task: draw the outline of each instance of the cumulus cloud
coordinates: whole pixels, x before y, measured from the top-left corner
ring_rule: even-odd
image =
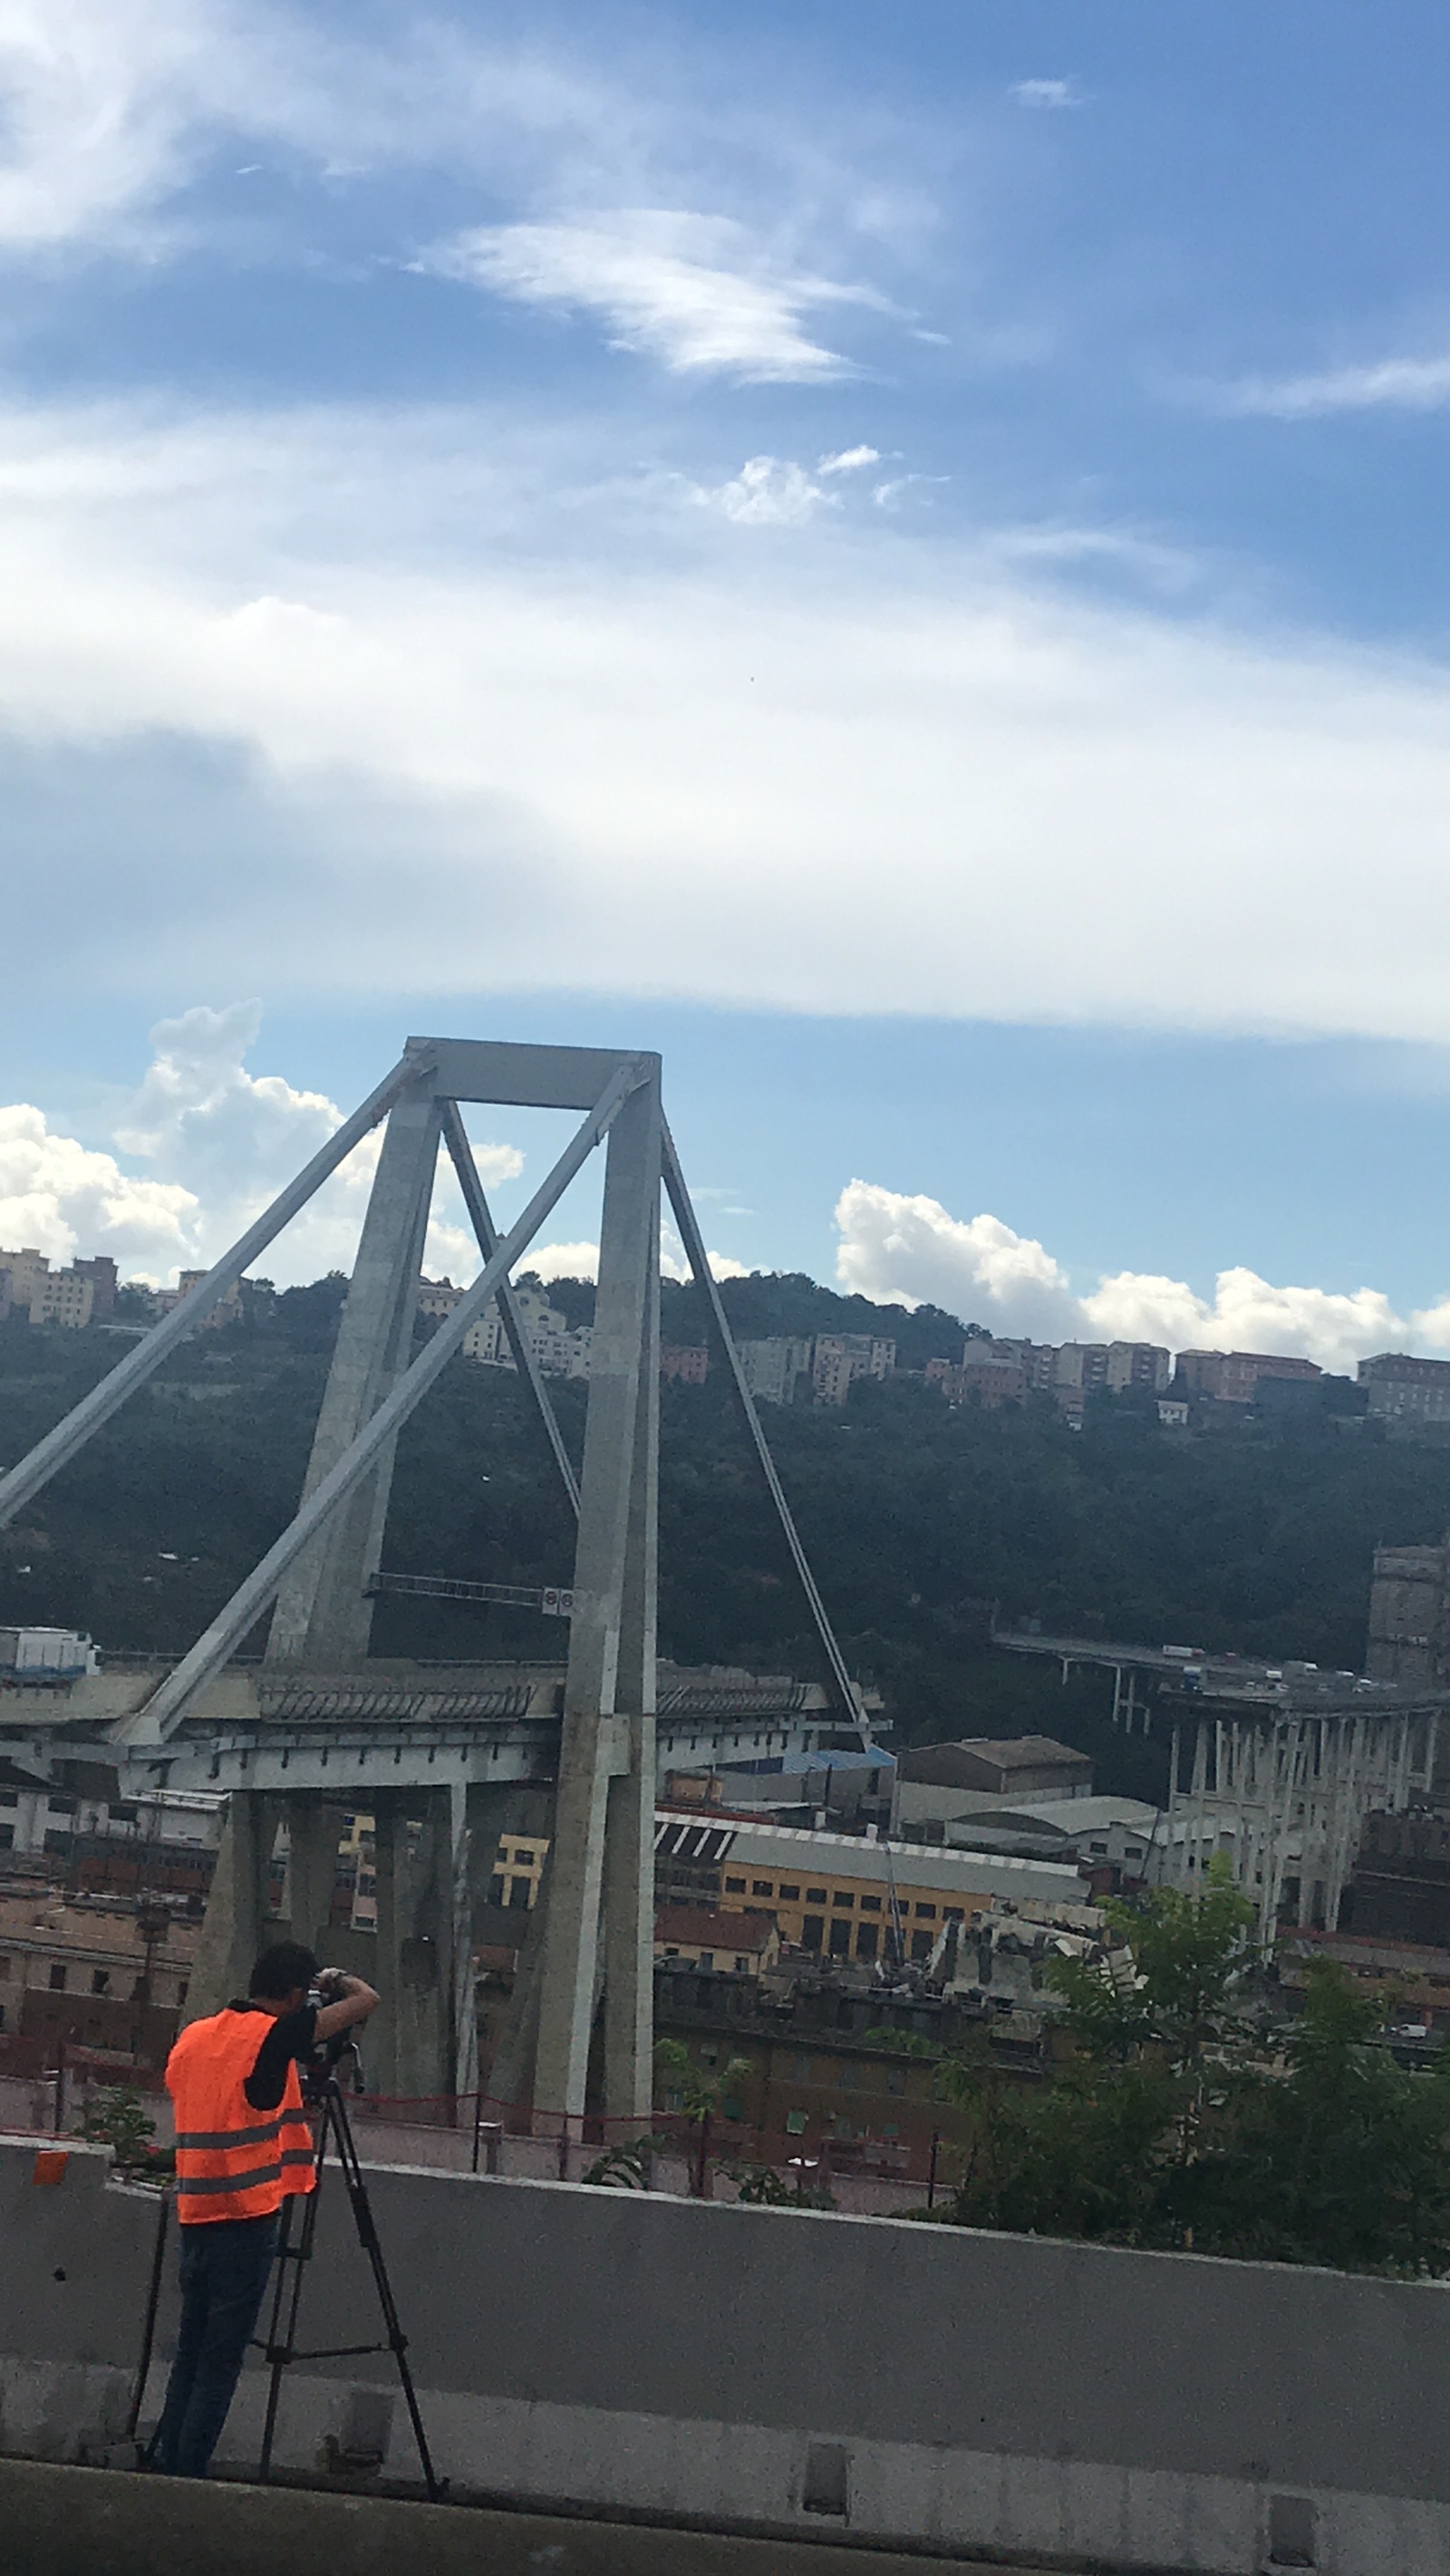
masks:
[[[164,1271],[190,1262],[199,1202],[185,1186],[126,1175],[111,1154],[87,1149],[71,1137],[51,1131],[43,1111],[27,1104],[0,1107],[0,1243],[12,1251],[30,1247],[63,1264],[77,1255],[109,1254],[129,1273],[139,1268]]]
[[[956,1219],[937,1201],[853,1179],[837,1201],[838,1277],[845,1288],[883,1302],[936,1303],[998,1334],[1044,1340],[1147,1340],[1171,1348],[1246,1349],[1310,1357],[1328,1370],[1352,1373],[1359,1358],[1385,1348],[1450,1345],[1450,1301],[1403,1318],[1383,1293],[1366,1287],[1345,1294],[1313,1287],[1275,1286],[1242,1265],[1219,1272],[1212,1300],[1168,1276],[1120,1272],[1077,1294],[1061,1264],[1036,1240],[1020,1236],[995,1216]]]
[[[1060,78],[1033,78],[1013,84],[1010,94],[1017,103],[1032,109],[1052,111],[1081,107],[1086,101],[1075,80]]]
[[[831,476],[853,473],[880,462],[880,451],[863,443],[841,452],[820,457],[817,470],[821,475]]]
[[[696,487],[692,498],[740,525],[798,525],[812,517],[820,508],[835,506],[835,496],[824,491],[799,464],[765,454],[748,459],[736,477],[717,487]]]
[[[246,1001],[219,1011],[198,1005],[152,1030],[153,1057],[142,1082],[115,1125],[112,1141],[122,1157],[150,1165],[161,1178],[128,1173],[113,1152],[90,1149],[50,1129],[41,1111],[24,1105],[0,1109],[0,1241],[10,1248],[32,1245],[58,1260],[109,1252],[125,1277],[173,1284],[178,1268],[209,1267],[342,1123],[345,1112],[323,1094],[297,1090],[278,1076],[251,1076],[243,1060],[260,1032],[260,1005]],[[350,1270],[381,1141],[381,1129],[363,1141],[268,1251],[262,1266],[282,1284],[313,1278],[330,1269]],[[481,1260],[450,1174],[441,1165],[424,1265],[468,1280]],[[482,1143],[474,1151],[486,1189],[519,1176],[524,1158],[512,1145]]]
[[[520,1260],[520,1274],[530,1270],[546,1283],[560,1278],[598,1280],[599,1245],[595,1240],[549,1243],[533,1248]],[[680,1239],[668,1222],[662,1222],[660,1263],[662,1276],[683,1284],[691,1275]],[[711,1272],[717,1280],[748,1276],[748,1268],[732,1258],[711,1250],[707,1254]]]
[[[419,265],[518,301],[600,316],[614,345],[659,359],[674,374],[731,376],[745,382],[811,383],[833,380],[851,372],[848,360],[806,335],[802,317],[822,305],[876,301],[866,291],[778,267],[734,220],[671,209],[637,209],[572,221],[518,223],[470,230],[431,250]]]
[[[1450,401],[1450,356],[1427,359],[1395,359],[1277,378],[1252,378],[1221,390],[1217,406],[1234,414],[1296,420],[1356,411],[1389,410],[1424,412],[1443,409]]]

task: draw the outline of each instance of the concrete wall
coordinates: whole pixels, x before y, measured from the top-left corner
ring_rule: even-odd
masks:
[[[1442,2288],[940,2230],[908,2222],[721,2207],[534,2183],[376,2169],[371,2191],[441,2468],[465,2492],[730,2530],[1033,2557],[1038,2563],[1253,2576],[1274,2565],[1312,2565],[1338,2576],[1445,2576],[1450,2567],[1450,2303]],[[122,2423],[157,2209],[142,2196],[106,2185],[103,2159],[81,2150],[57,2186],[32,2182],[33,2146],[0,2146],[0,2449],[52,2457],[99,2457]],[[284,2400],[284,2459],[303,2469],[366,2414],[386,2419],[387,2475],[410,2475],[408,2428],[387,2361],[299,2365]],[[334,2180],[304,2318],[309,2343],[354,2343],[376,2332],[370,2287]],[[222,2452],[237,2469],[255,2460],[263,2378],[249,2369]]]

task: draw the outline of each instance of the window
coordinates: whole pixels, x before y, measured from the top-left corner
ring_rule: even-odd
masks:
[[[773,1883],[767,1880],[757,1880],[752,1881],[751,1893],[756,1896],[770,1897],[773,1893]]]
[[[826,1891],[821,1888],[812,1888],[808,1887],[806,1891],[806,1902],[811,1905],[817,1905],[824,1906],[827,1901]]]
[[[808,2055],[795,2057],[792,2068],[793,2081],[809,2083],[812,2079],[813,2059]]]
[[[1108,1847],[1106,1840],[1092,1840],[1089,1847],[1092,1854],[1101,1855],[1106,1855]]]
[[[956,1907],[945,1907],[943,1911],[943,1919],[948,1923],[954,1923],[961,1924],[964,1919],[963,1909]]]
[[[748,1972],[750,1963],[748,1955],[740,1955],[736,1954],[734,1962],[735,1971],[742,1973]]]
[[[778,1890],[778,1899],[785,1902],[795,1902],[799,1900],[800,1892],[799,1886],[780,1883]]]
[[[67,1968],[64,1963],[55,1962],[50,1965],[48,1978],[49,1990],[63,1992],[67,1986]]]
[[[744,1894],[746,1890],[746,1880],[742,1877],[731,1877],[727,1876],[724,1883],[725,1891],[729,1893]]]
[[[47,1800],[50,1812],[60,1815],[75,1816],[77,1801],[72,1797],[52,1793]]]
[[[701,2045],[698,2052],[699,2061],[704,2067],[712,2068],[718,2063],[719,2051],[715,2045]]]
[[[877,1896],[862,1895],[859,1902],[861,1912],[880,1913],[882,1900]]]
[[[802,1944],[807,1950],[818,1951],[822,1948],[822,1938],[825,1918],[818,1914],[807,1913],[803,1918],[802,1931]]]
[[[832,1902],[835,1908],[854,1908],[854,1894],[837,1890],[833,1895]]]
[[[528,1908],[531,1900],[532,1884],[527,1877],[512,1877],[508,1884],[508,1904],[511,1909]]]
[[[933,1936],[928,1930],[914,1930],[911,1937],[911,1958],[915,1961],[922,1961],[930,1958],[933,1945]]]
[[[740,2121],[744,2118],[743,2102],[738,2095],[731,2094],[723,2097],[720,2104],[721,2115],[727,2120]]]
[[[1126,1845],[1125,1850],[1125,1857],[1130,1860],[1140,1860],[1143,1856],[1142,1846]]]
[[[877,1956],[878,1934],[878,1926],[870,1923],[860,1923],[857,1928],[856,1955],[859,1960],[872,1960]]]
[[[489,1902],[496,1906],[502,1906],[505,1898],[505,1883],[502,1874],[495,1874],[490,1881]]]
[[[532,1869],[535,1863],[535,1853],[531,1850],[517,1848],[514,1854],[514,1864],[518,1867]]]
[[[852,1925],[844,1919],[831,1921],[829,1939],[829,1955],[833,1957],[846,1957],[850,1954]]]
[[[785,2127],[787,2135],[799,2137],[805,2133],[807,2122],[807,2113],[803,2110],[791,2110],[786,2114]]]
[[[8,1979],[11,1971],[11,1961],[8,1954],[0,1954],[0,1979]]]
[[[110,1973],[105,1967],[92,1970],[91,1983],[91,1992],[93,1996],[103,1996],[109,1991]]]
[[[935,1921],[937,1910],[934,1904],[917,1903],[914,1909],[915,1915],[918,1920]]]
[[[0,1790],[0,1807],[13,1808],[18,1805],[18,1792],[14,1790]]]
[[[715,1965],[715,1954],[709,1950],[701,1950],[698,1955],[696,1965],[701,1972],[713,1972]],[[708,2061],[713,2063],[713,2057]]]
[[[904,2094],[906,2087],[906,2070],[897,2064],[886,2069],[886,2089],[889,2094]]]
[[[883,2141],[896,2141],[899,2137],[899,2124],[892,2122],[882,2123],[881,2134]]]
[[[857,2069],[852,2062],[842,2062],[837,2069],[837,2089],[849,2090],[854,2089],[857,2077]]]

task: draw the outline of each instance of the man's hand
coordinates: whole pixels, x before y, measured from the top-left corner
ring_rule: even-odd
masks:
[[[366,2020],[381,2001],[376,1991],[363,1980],[336,1969],[320,1971],[316,1983],[325,2000],[317,2014],[314,2030],[315,2042],[324,2043],[337,2034]]]

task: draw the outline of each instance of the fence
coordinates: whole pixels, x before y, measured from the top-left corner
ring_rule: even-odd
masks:
[[[349,2110],[364,2161],[532,2180],[597,2181],[679,2197],[790,2199],[862,2213],[886,2214],[934,2200],[938,2180],[936,2142],[918,2152],[869,2141],[783,2137],[716,2116],[693,2120],[678,2112],[657,2111],[647,2120],[573,2117],[501,2102],[481,2091],[461,2096],[349,2095]],[[159,2075],[98,2051],[68,2047],[46,2065],[43,2039],[0,2044],[0,2127],[53,2137],[73,2134],[96,2095],[119,2085],[141,2094],[160,2148],[171,2143],[170,2104]]]

